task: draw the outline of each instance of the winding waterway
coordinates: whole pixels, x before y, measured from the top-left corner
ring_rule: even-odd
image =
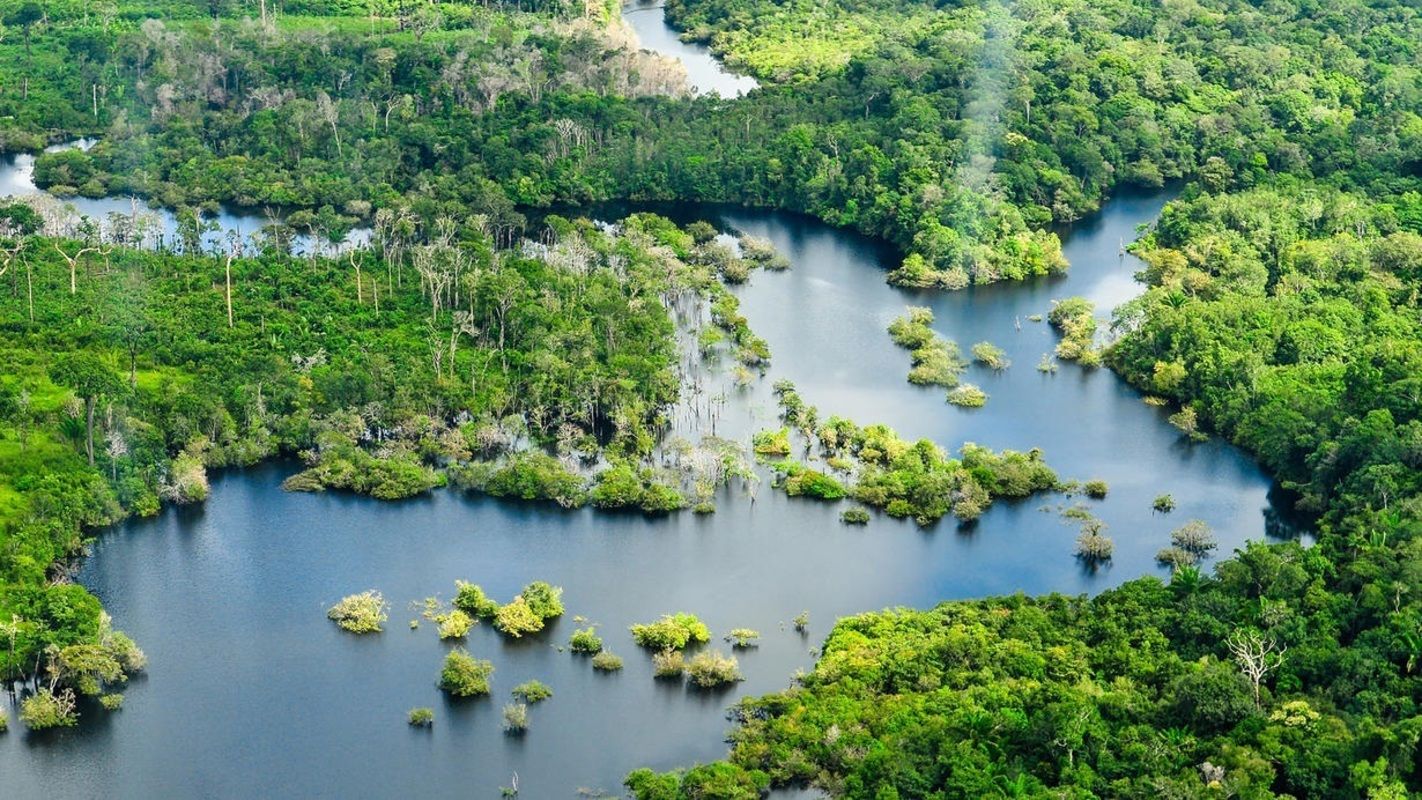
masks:
[[[794,265],[784,273],[759,272],[739,292],[749,322],[773,349],[770,373],[742,392],[730,388],[719,433],[740,437],[774,418],[771,381],[789,377],[822,413],[888,423],[907,436],[928,436],[954,450],[964,441],[1020,449],[1039,447],[1063,477],[1106,479],[1110,496],[1091,505],[1117,543],[1112,566],[1092,572],[1071,557],[1076,529],[1060,522],[1056,497],[996,505],[970,529],[948,521],[927,529],[878,515],[863,529],[838,523],[839,506],[792,499],[763,487],[753,505],[738,490],[723,494],[714,515],[659,518],[528,507],[447,492],[394,504],[338,494],[288,494],[278,486],[294,465],[278,463],[216,476],[208,503],[123,525],[100,538],[78,577],[151,656],[148,672],[129,687],[123,711],[86,713],[79,728],[40,736],[14,730],[0,738],[0,794],[17,797],[490,797],[517,774],[523,798],[570,797],[580,787],[618,793],[621,776],[639,765],[668,769],[723,755],[726,708],[738,698],[782,689],[795,671],[813,666],[813,651],[836,617],[867,610],[1010,592],[1095,592],[1142,574],[1164,574],[1152,561],[1172,527],[1197,516],[1214,526],[1224,552],[1266,532],[1268,479],[1247,455],[1217,440],[1191,446],[1112,372],[1065,365],[1053,376],[1034,369],[1056,338],[1033,314],[1046,314],[1051,299],[1083,294],[1105,310],[1140,291],[1130,278],[1138,263],[1118,246],[1156,216],[1167,194],[1118,196],[1095,218],[1064,231],[1069,276],[930,295],[892,288],[883,279],[898,257],[881,244],[794,214],[681,204],[653,210],[770,238]],[[451,596],[456,578],[477,582],[503,601],[532,579],[564,586],[568,616],[537,637],[507,642],[483,624],[469,635],[469,651],[496,664],[493,698],[464,703],[447,702],[434,685],[446,650],[429,624],[409,631],[410,603],[431,594]],[[705,693],[653,680],[650,659],[632,644],[627,625],[680,609],[697,613],[718,633],[746,626],[763,632],[761,647],[739,653],[746,680],[727,692]],[[964,345],[989,339],[1006,350],[1014,365],[999,374],[974,366],[967,377],[991,394],[985,409],[963,410],[944,404],[942,391],[907,384],[908,356],[891,343],[884,328],[908,303],[933,307],[938,330]],[[324,618],[324,609],[344,594],[378,587],[395,607],[385,634],[363,637],[344,634]],[[624,671],[606,676],[560,648],[574,626],[573,614],[597,622],[609,648],[626,659]],[[527,735],[503,735],[499,712],[513,686],[534,677],[552,686],[555,697],[533,708]],[[406,710],[433,706],[437,721],[430,732],[406,727]],[[1179,506],[1169,517],[1151,513],[1151,498],[1171,492]],[[812,618],[808,636],[796,634],[788,621],[804,609]],[[607,219],[626,210],[607,205],[591,211]]]

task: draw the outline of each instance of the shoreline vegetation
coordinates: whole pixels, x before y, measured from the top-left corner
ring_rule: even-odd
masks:
[[[130,515],[151,516],[165,503],[201,502],[208,493],[207,471],[295,452],[307,467],[283,483],[291,491],[345,490],[393,501],[448,484],[505,498],[663,513],[702,503],[730,479],[756,479],[738,445],[719,439],[661,441],[665,413],[679,398],[678,339],[691,338],[708,368],[722,368],[722,352],[741,369],[763,369],[769,356],[723,285],[734,262],[784,269],[769,244],[742,239],[739,253],[726,250],[708,225],[680,227],[653,215],[632,215],[613,227],[549,216],[542,239],[499,248],[482,217],[419,219],[383,230],[373,249],[340,257],[288,256],[281,232],[269,229],[256,252],[234,250],[228,257],[135,249],[105,236],[100,247],[52,234],[75,224],[41,200],[0,206],[7,263],[25,262],[27,293],[3,303],[4,353],[14,372],[0,383],[0,444],[6,469],[0,488],[0,539],[6,549],[0,599],[10,646],[0,653],[0,674],[8,680],[50,672],[64,676],[44,696],[79,686],[62,664],[70,647],[88,647],[102,638],[100,607],[86,590],[63,579],[93,533]],[[462,587],[453,609],[428,613],[443,638],[459,639],[481,618],[511,637],[537,631],[548,616],[546,595],[496,606],[473,587]],[[347,597],[330,610],[331,619],[356,634],[380,631],[389,607],[376,592]],[[670,466],[651,466],[661,447],[671,454]],[[43,719],[68,720],[69,705]]]

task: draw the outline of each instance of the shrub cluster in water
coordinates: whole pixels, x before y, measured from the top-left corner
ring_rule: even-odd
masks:
[[[732,656],[727,656],[717,651],[708,651],[697,654],[686,663],[686,673],[694,685],[703,688],[713,688],[743,680],[737,659]]]
[[[1082,297],[1074,297],[1055,302],[1048,316],[1048,321],[1061,332],[1063,338],[1054,351],[1056,356],[1066,360],[1075,360],[1086,366],[1098,366],[1101,362],[1101,352],[1093,346],[1097,324],[1094,314],[1094,305]]]
[[[905,315],[895,319],[890,325],[888,330],[896,344],[910,351],[913,366],[907,378],[912,384],[954,387],[967,364],[962,357],[957,344],[937,334],[931,327],[934,320],[933,311],[924,307],[909,307]]]
[[[657,651],[674,650],[681,650],[692,644],[701,644],[710,641],[710,629],[694,615],[682,612],[670,615],[665,615],[655,622],[644,624],[635,624],[629,627],[634,640],[639,646]]]
[[[379,591],[368,590],[364,592],[344,597],[328,610],[328,617],[345,630],[358,634],[380,632],[383,624],[388,618],[388,605]]]
[[[465,650],[461,648],[453,650],[447,654],[440,677],[439,688],[453,697],[469,697],[487,695],[490,690],[489,679],[494,670],[493,664],[487,660],[476,659]]]

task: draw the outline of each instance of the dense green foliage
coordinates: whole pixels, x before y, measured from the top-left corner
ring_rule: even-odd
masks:
[[[640,646],[656,651],[675,650],[682,650],[692,644],[704,644],[710,640],[710,629],[693,614],[679,612],[675,614],[665,615],[655,622],[642,624],[634,624],[630,628],[634,641]]]
[[[447,654],[440,676],[439,688],[453,697],[462,698],[485,695],[490,692],[489,679],[494,670],[492,663],[486,660],[475,659],[464,649],[456,649]]]
[[[459,235],[400,245],[417,254],[367,261],[362,277],[350,259],[292,258],[272,248],[230,260],[232,317],[225,314],[227,261],[205,256],[102,247],[62,238],[46,239],[12,226],[0,237],[26,264],[6,273],[0,297],[0,351],[8,368],[0,380],[0,619],[19,618],[15,649],[0,651],[0,674],[31,670],[44,649],[94,640],[100,607],[81,588],[48,581],[61,561],[80,552],[87,532],[131,514],[154,514],[162,501],[197,502],[207,495],[206,468],[247,464],[283,452],[298,453],[310,467],[287,481],[288,489],[344,488],[391,499],[416,494],[495,458],[507,459],[489,478],[491,493],[523,495],[525,464],[562,463],[538,450],[509,455],[521,439],[541,446],[585,440],[632,458],[650,450],[661,409],[676,397],[674,328],[663,300],[708,285],[705,273],[669,256],[651,234],[686,236],[658,219],[631,220],[619,234],[553,218],[543,251],[498,250],[476,224],[437,227]],[[8,220],[28,218],[28,205],[0,208]],[[67,259],[77,260],[78,278],[71,292]]]

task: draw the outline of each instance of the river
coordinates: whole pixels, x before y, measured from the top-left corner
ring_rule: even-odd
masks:
[[[1248,456],[1219,440],[1190,445],[1114,373],[1065,364],[1052,376],[1034,368],[1056,336],[1029,315],[1046,313],[1053,298],[1085,295],[1105,310],[1140,291],[1130,277],[1140,264],[1117,250],[1168,198],[1159,193],[1117,196],[1094,218],[1063,231],[1070,275],[949,293],[916,293],[883,282],[898,256],[882,244],[795,214],[686,204],[653,208],[683,221],[698,219],[771,239],[794,265],[788,272],[758,272],[738,292],[753,329],[771,344],[773,367],[749,389],[729,392],[721,433],[739,436],[774,419],[770,382],[789,377],[822,413],[888,423],[907,436],[932,438],[953,450],[966,440],[1002,449],[1040,447],[1062,477],[1107,479],[1110,496],[1090,504],[1116,542],[1116,556],[1106,568],[1089,570],[1072,557],[1075,529],[1059,519],[1059,496],[997,504],[970,528],[948,520],[927,529],[878,515],[864,528],[841,525],[838,506],[788,498],[764,486],[753,504],[739,490],[723,492],[714,515],[660,518],[531,507],[445,492],[397,504],[336,494],[288,494],[278,484],[295,466],[281,462],[216,475],[208,502],[122,525],[100,538],[78,576],[151,657],[148,672],[128,687],[124,709],[111,715],[91,709],[77,728],[37,736],[15,729],[0,738],[0,794],[17,797],[490,797],[517,774],[523,798],[570,797],[579,787],[619,794],[621,777],[635,766],[680,767],[725,754],[726,708],[738,698],[783,689],[796,669],[808,669],[833,619],[860,611],[1009,592],[1095,592],[1143,574],[1165,575],[1152,559],[1172,528],[1197,517],[1213,525],[1224,553],[1266,532],[1269,480]],[[457,578],[476,582],[502,601],[533,579],[564,586],[568,615],[539,636],[507,642],[483,624],[469,634],[469,651],[495,662],[493,697],[469,703],[447,702],[434,685],[446,646],[428,623],[410,631],[411,603],[431,594],[451,597]],[[653,680],[650,659],[632,643],[626,626],[681,609],[700,615],[718,635],[738,626],[762,631],[760,647],[738,653],[746,680],[725,692],[706,693]],[[893,345],[884,328],[908,303],[933,307],[937,329],[965,347],[989,339],[1006,350],[1014,365],[999,374],[974,366],[966,377],[991,394],[986,407],[969,411],[944,404],[942,392],[907,384],[908,355]],[[369,588],[380,589],[394,606],[386,632],[377,636],[344,635],[323,611],[340,596]],[[623,671],[605,676],[563,649],[577,614],[598,624],[609,648],[627,661]],[[534,707],[526,736],[504,736],[499,715],[511,687],[532,677],[551,685],[555,697]],[[416,705],[435,708],[433,730],[410,729],[404,713]],[[1171,515],[1153,514],[1150,499],[1166,491],[1179,503]],[[789,620],[807,609],[809,635],[796,634]],[[589,211],[609,219],[627,210],[610,204]]]

